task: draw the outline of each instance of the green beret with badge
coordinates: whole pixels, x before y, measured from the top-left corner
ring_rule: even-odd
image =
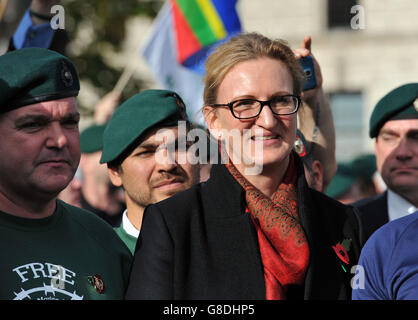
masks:
[[[175,126],[181,120],[187,121],[186,109],[183,101],[177,93],[169,90],[145,90],[133,96],[118,107],[110,119],[104,132],[103,141],[103,152],[99,163],[107,163],[116,159],[144,133],[149,129],[157,125],[166,126]]]
[[[0,113],[7,112],[21,107],[46,101],[57,100],[70,97],[74,97],[78,95],[80,88],[78,75],[75,67],[71,60],[57,52],[41,48],[25,48],[20,50],[12,51],[0,56]]]
[[[372,113],[370,120],[370,129],[369,134],[371,138],[377,137],[381,128],[386,122],[390,120],[413,119],[418,119],[418,83],[408,83],[397,88],[391,91],[382,98],[376,105]]]
[[[99,124],[93,124],[87,128],[82,131],[80,135],[80,147],[82,153],[93,153],[102,150],[103,146],[103,134],[106,127],[106,124],[97,125]]]

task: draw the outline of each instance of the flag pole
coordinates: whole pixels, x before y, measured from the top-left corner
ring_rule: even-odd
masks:
[[[113,90],[114,91],[119,92],[121,93],[126,86],[128,82],[132,76],[135,71],[136,67],[131,64],[127,64],[125,67],[123,72],[115,86]]]
[[[113,90],[121,93],[126,86],[129,80],[132,76],[135,71],[136,67],[128,64],[125,67],[123,72],[115,86]],[[169,1],[166,1],[163,5],[160,11],[161,12],[164,7],[169,5]],[[142,47],[142,41],[138,46],[137,52],[140,52]],[[154,24],[157,20],[161,19],[160,14],[157,14],[157,16],[154,20]],[[146,43],[150,40],[151,36],[152,35],[148,35],[148,39],[146,39],[145,43]]]

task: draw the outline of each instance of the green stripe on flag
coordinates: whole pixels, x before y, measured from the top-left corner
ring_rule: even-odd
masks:
[[[196,2],[204,15],[211,29],[214,33],[218,41],[219,40],[224,38],[228,35],[226,31],[222,21],[218,14],[218,13],[211,0],[196,0]]]
[[[205,46],[213,43],[218,40],[215,34],[212,30],[209,24],[196,1],[197,0],[176,0],[177,3],[190,26],[194,34],[195,34],[202,46]]]

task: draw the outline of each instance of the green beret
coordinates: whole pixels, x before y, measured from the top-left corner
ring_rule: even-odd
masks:
[[[338,166],[337,171],[327,188],[326,193],[329,197],[336,198],[342,195],[349,190],[354,183],[356,179],[356,173],[354,169],[350,164],[346,163],[339,163]]]
[[[182,99],[177,93],[167,90],[145,90],[133,96],[118,107],[110,119],[104,132],[103,141],[103,152],[101,158],[100,163],[107,163],[113,161],[119,156],[135,141],[147,130],[157,125],[165,126],[176,125],[179,120],[187,120],[185,105]]]
[[[376,161],[376,156],[373,154],[363,154],[365,155],[360,155],[358,156],[354,159],[350,163],[355,170],[358,176],[360,176],[367,179],[372,179],[373,176],[377,170]]]
[[[101,151],[103,147],[103,134],[106,127],[106,124],[102,125],[98,125],[94,124],[84,130],[83,131],[80,135],[80,142],[81,152],[84,153],[93,153],[99,151]]]
[[[0,56],[0,114],[20,107],[45,101],[56,100],[73,96],[77,96],[80,88],[77,72],[72,62],[66,57],[54,51],[41,48],[24,48],[24,49],[13,51]]]
[[[418,83],[410,83],[401,86],[393,90],[384,96],[376,105],[372,113],[370,120],[370,129],[369,134],[371,138],[377,137],[382,126],[389,120],[404,119],[414,119],[418,118],[418,101],[415,100],[418,98]]]

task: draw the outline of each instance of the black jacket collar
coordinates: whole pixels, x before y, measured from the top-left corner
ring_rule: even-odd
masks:
[[[203,196],[209,197],[208,202],[212,204],[214,211],[210,213],[212,217],[224,218],[238,215],[244,213],[246,204],[245,199],[245,191],[230,173],[224,164],[214,164],[211,169],[210,178],[207,182],[202,185]],[[205,192],[205,188],[210,192]]]

